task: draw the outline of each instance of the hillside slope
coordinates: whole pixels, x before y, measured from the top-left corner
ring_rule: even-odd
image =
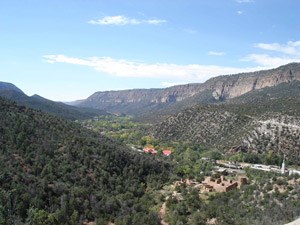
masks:
[[[115,221],[116,225],[121,220],[131,224],[159,224],[158,214],[148,209],[152,204],[149,198],[151,189],[158,187],[167,180],[170,169],[169,165],[150,156],[133,152],[123,145],[99,134],[85,129],[78,124],[45,114],[10,102],[0,98],[0,163],[1,167],[0,180],[0,224],[7,224],[52,224],[81,224],[85,221],[93,221],[97,220],[99,224],[106,224],[110,221]]]
[[[216,148],[225,152],[238,150],[260,152],[265,152],[272,151],[280,155],[286,154],[293,163],[300,164],[300,101],[299,97],[300,93],[300,82],[292,82],[288,84],[282,84],[275,87],[263,89],[259,91],[249,93],[232,100],[228,103],[202,106],[204,105],[195,106],[168,118],[159,124],[155,125],[153,131],[155,136],[163,140],[186,140],[202,144],[206,146]]]
[[[148,116],[159,111],[161,115],[171,114],[179,111],[185,108],[190,107],[196,104],[205,103],[223,102],[255,90],[259,90],[263,88],[276,86],[282,83],[289,83],[293,81],[300,80],[300,63],[293,63],[274,69],[249,73],[245,73],[227,76],[221,76],[210,79],[202,84],[191,84],[174,86],[169,88],[161,89],[143,89],[116,91],[97,92],[85,100],[80,102],[77,106],[83,106],[106,110],[110,112],[119,113],[123,113],[135,116]]]

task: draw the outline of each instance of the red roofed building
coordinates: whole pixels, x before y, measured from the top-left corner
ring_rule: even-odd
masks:
[[[143,150],[145,153],[156,154],[157,154],[157,151],[153,148],[146,147],[148,148],[144,148]]]
[[[172,154],[172,151],[170,150],[164,150],[162,151],[163,155],[164,155],[168,156]]]

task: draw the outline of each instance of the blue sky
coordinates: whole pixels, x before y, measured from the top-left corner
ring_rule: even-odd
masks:
[[[0,0],[0,80],[13,83],[29,95],[36,93],[52,100],[67,101],[85,98],[97,91],[139,88],[159,88],[177,84],[203,82],[213,76],[272,68],[292,62],[300,62],[300,1],[292,0],[142,0]]]

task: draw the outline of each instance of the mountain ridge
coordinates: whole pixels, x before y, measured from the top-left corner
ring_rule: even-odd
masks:
[[[24,92],[16,86],[14,84],[6,82],[0,82],[0,91],[4,91],[13,90],[17,92],[25,94],[24,93]]]
[[[49,100],[43,97],[36,94],[32,96],[28,96],[20,89],[13,84],[4,82],[0,82],[0,96],[13,101],[17,102],[18,104],[27,106],[34,109],[41,110],[50,114],[66,118],[71,120],[82,119],[86,119],[101,115],[108,115],[108,113],[102,110],[90,109],[82,107],[71,106],[61,102],[57,102]]]
[[[295,80],[300,80],[300,63],[292,63],[273,69],[247,73],[243,73],[232,75],[220,76],[212,78],[203,83],[180,85],[162,89],[137,89],[114,91],[96,92],[85,100],[81,101],[77,106],[84,107],[88,107],[107,110],[107,111],[120,114],[122,113],[134,116],[148,115],[155,111],[162,110],[178,105],[182,108],[186,108],[194,104],[205,103],[212,103],[223,102],[235,98],[252,91],[268,87],[277,86],[278,84],[291,82]],[[185,106],[186,101],[191,102]]]

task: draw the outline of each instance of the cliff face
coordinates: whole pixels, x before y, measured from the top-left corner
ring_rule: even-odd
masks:
[[[163,109],[172,105],[185,101],[189,102],[188,104],[218,101],[225,101],[242,95],[249,92],[267,87],[272,87],[282,83],[287,83],[296,80],[300,80],[300,63],[294,63],[274,69],[263,71],[226,76],[220,76],[209,80],[202,84],[191,84],[174,86],[169,88],[161,89],[141,89],[117,91],[96,92],[78,105],[81,106],[103,109],[111,112],[131,114],[132,115],[138,115],[157,110]]]
[[[97,92],[85,100],[81,105],[88,105],[92,106],[96,103],[95,107],[101,107],[101,105],[97,105],[97,103],[104,103],[102,104],[111,103],[137,103],[141,102],[158,103],[167,103],[180,101],[184,99],[192,96],[199,92],[199,87],[201,87],[201,84],[189,84],[185,85],[181,85],[168,88],[164,89],[137,89],[129,90],[113,91]]]
[[[214,91],[214,95],[223,99],[229,99],[240,96],[244,94],[254,90],[258,90],[267,87],[272,87],[282,83],[288,83],[295,80],[300,80],[300,64],[295,63],[280,67],[276,69],[266,71],[262,71],[231,76],[225,77],[221,77],[224,79],[220,79],[220,77],[214,78],[208,81],[213,83],[211,86]]]
[[[131,90],[113,91],[97,92],[92,95],[77,106],[88,107],[100,109],[119,114],[123,113],[136,116],[155,111],[159,110],[166,107],[174,104],[195,95],[195,94],[199,93],[199,89],[201,88],[201,84],[189,84],[185,85],[181,85],[168,88],[164,89],[137,89]]]

